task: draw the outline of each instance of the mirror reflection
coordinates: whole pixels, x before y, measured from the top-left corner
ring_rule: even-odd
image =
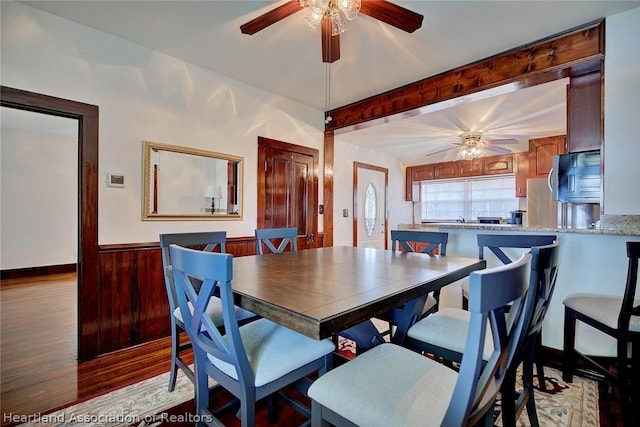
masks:
[[[242,178],[243,158],[234,156],[190,148],[143,141],[143,220],[180,219],[242,219]]]

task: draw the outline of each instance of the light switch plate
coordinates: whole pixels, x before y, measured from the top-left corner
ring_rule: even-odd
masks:
[[[112,187],[117,187],[121,188],[125,187],[124,179],[124,175],[115,173],[107,173],[107,178],[106,182],[107,186]]]

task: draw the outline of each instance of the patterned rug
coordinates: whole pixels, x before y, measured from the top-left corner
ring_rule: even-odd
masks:
[[[140,382],[33,419],[25,420],[23,426],[55,427],[62,426],[95,426],[116,427],[121,426],[154,427],[160,425],[163,415],[157,415],[192,399],[194,395],[193,385],[184,375],[180,374],[174,392],[167,392],[168,373],[166,373]],[[560,371],[545,367],[547,394],[536,390],[535,394],[538,416],[541,426],[586,427],[599,426],[598,387],[596,382],[575,376],[572,384],[563,383]],[[354,357],[354,347],[352,342],[340,339],[340,353],[348,357]],[[181,418],[174,421],[193,424],[192,414],[182,414]],[[518,421],[518,426],[529,426],[525,409]],[[499,415],[495,424],[501,425]]]
[[[162,412],[194,398],[194,387],[187,377],[179,373],[174,392],[168,392],[167,388],[169,377],[169,372],[131,385],[70,406],[25,422],[21,426],[55,427],[62,426],[93,427],[100,426],[109,427],[128,426],[153,427],[160,424],[154,415]],[[210,385],[216,384],[210,381]]]

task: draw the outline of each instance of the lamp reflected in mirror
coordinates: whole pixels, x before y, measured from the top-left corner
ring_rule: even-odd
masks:
[[[242,176],[243,158],[234,156],[185,147],[161,144],[143,140],[143,220],[218,219],[242,219]]]

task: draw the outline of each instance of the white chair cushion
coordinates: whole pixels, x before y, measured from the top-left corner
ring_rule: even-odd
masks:
[[[331,340],[316,340],[305,336],[297,332],[266,319],[262,318],[241,327],[240,331],[245,350],[255,377],[255,386],[259,387],[273,381],[302,366],[333,352],[336,347]],[[219,369],[231,377],[237,380],[237,374],[233,366],[208,354],[209,360]]]
[[[469,295],[469,289],[470,283],[468,279],[468,278],[465,280],[463,280],[460,286],[462,291],[462,295],[466,298],[468,299]]]
[[[455,371],[416,353],[393,344],[381,344],[341,366],[330,371],[314,381],[308,391],[308,396],[359,426],[375,427],[404,426],[440,426],[452,397],[458,375]]]
[[[430,293],[429,293],[422,312],[423,315],[432,308],[437,305],[437,301],[434,296]]]
[[[617,329],[618,325],[618,319],[622,303],[622,298],[604,295],[584,294],[572,294],[565,298],[563,302],[565,306],[583,314],[612,328]],[[640,316],[631,316],[629,328],[629,331],[640,332]],[[635,300],[634,306],[640,305],[640,300]]]
[[[408,330],[407,335],[412,338],[427,343],[463,354],[470,320],[470,313],[465,310],[448,307],[440,310],[419,321]],[[484,360],[489,360],[493,351],[492,333],[489,327],[487,329],[483,356]]]
[[[216,297],[211,297],[207,306],[206,312],[209,317],[213,320],[214,325],[219,326],[223,326],[223,321],[221,300]],[[255,314],[251,312],[238,307],[236,307],[236,314],[237,320],[241,320],[250,318],[256,316]],[[184,323],[179,307],[174,310],[174,315],[180,323]],[[187,303],[193,312],[193,306],[191,302]]]

